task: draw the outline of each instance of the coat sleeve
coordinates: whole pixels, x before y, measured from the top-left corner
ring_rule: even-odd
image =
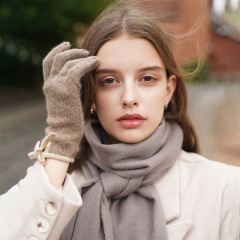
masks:
[[[63,229],[82,204],[82,199],[70,176],[67,173],[62,189],[57,190],[52,186],[44,169],[40,163],[36,162],[33,166],[28,169],[26,177],[21,181],[20,188],[16,185],[11,188],[8,192],[0,196],[0,239],[9,240],[15,239],[22,240],[58,240]]]
[[[222,207],[221,220],[220,233],[219,240],[239,240],[240,238],[240,168],[234,167],[233,167],[231,172],[229,175],[229,180],[223,192]]]

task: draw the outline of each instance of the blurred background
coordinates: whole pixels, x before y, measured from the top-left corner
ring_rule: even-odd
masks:
[[[46,124],[46,113],[44,99],[42,92],[42,69],[41,64],[42,60],[52,47],[63,41],[70,41],[74,47],[79,47],[84,35],[93,21],[98,15],[113,0],[10,0],[0,0],[0,7],[0,194],[3,193],[25,176],[27,167],[33,164],[32,160],[28,159],[27,154],[32,151],[37,141],[43,138]],[[171,41],[177,61],[185,73],[197,72],[192,76],[186,79],[189,97],[189,113],[198,133],[202,155],[212,160],[223,162],[234,165],[240,166],[240,109],[239,105],[240,95],[240,0],[127,0],[140,2],[153,17],[157,19],[164,30],[171,34]]]

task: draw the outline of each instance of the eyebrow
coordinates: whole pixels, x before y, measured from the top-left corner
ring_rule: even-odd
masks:
[[[141,69],[139,69],[140,72],[145,71],[152,70],[163,71],[163,68],[159,66],[148,66],[150,67],[145,67]]]
[[[117,73],[118,71],[111,69],[99,69],[94,71],[94,75],[108,73]]]
[[[96,75],[99,74],[103,74],[107,73],[110,74],[108,73],[112,74],[116,73],[119,71],[112,69],[106,69],[108,68],[104,69],[105,68],[101,69],[95,70],[94,74]],[[145,67],[137,70],[140,72],[142,72],[152,70],[163,71],[163,68],[159,66],[147,66],[149,67]]]

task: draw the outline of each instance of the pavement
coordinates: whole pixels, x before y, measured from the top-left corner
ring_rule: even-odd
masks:
[[[198,133],[201,150],[202,155],[212,160],[223,162],[228,164],[240,166],[240,109],[239,105],[240,95],[240,81],[239,83],[217,84],[192,85],[188,86],[189,102],[189,113]],[[0,194],[4,193],[12,186],[25,176],[27,168],[33,164],[34,160],[30,160],[27,155],[34,147],[36,142],[44,137],[44,130],[46,126],[46,114],[44,98],[37,101],[18,103],[10,107],[0,109]]]
[[[28,153],[32,151],[37,141],[42,139],[44,136],[44,131],[46,124],[46,112],[44,102],[43,98],[42,100],[31,102],[17,103],[13,106],[0,110],[0,195],[6,191],[12,186],[16,184],[21,179],[26,175],[26,171],[29,166],[33,164],[34,160],[30,160],[27,155]]]

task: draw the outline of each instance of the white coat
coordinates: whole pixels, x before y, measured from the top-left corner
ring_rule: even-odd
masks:
[[[183,151],[176,162],[155,186],[161,198],[166,219],[168,235],[169,240],[238,240],[240,231],[240,169],[235,167],[207,160],[199,155]],[[17,185],[12,188],[5,194],[0,197],[0,240],[59,240],[61,232],[65,226],[82,204],[82,200],[76,186],[84,181],[84,175],[79,171],[75,171],[71,176],[67,175],[62,189],[56,190],[50,183],[43,167],[37,161],[33,166],[28,169],[27,176],[22,180],[20,190]]]

